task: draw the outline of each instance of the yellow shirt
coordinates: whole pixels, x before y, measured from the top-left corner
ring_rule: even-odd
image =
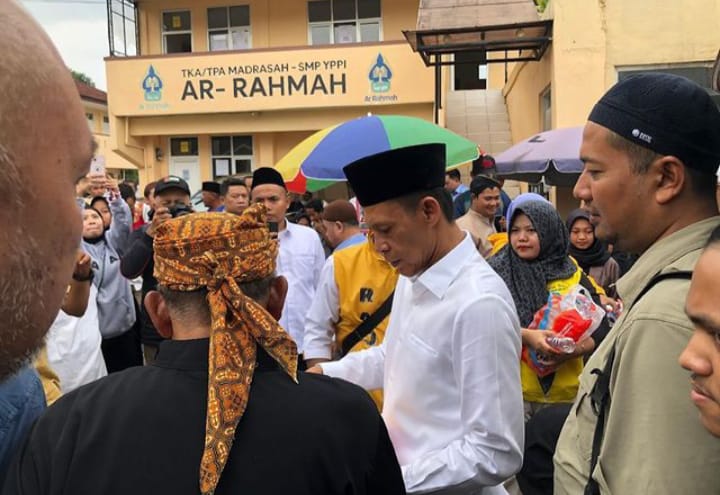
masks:
[[[62,396],[60,385],[60,380],[56,373],[52,369],[48,363],[47,350],[43,345],[35,361],[35,367],[40,377],[46,397],[47,406],[51,405]]]
[[[551,403],[572,402],[576,396],[579,380],[579,376],[583,368],[583,359],[579,357],[567,361],[560,365],[555,372],[552,384],[546,395],[542,388],[538,376],[525,362],[521,360],[521,378],[524,400],[530,402]],[[548,292],[556,292],[564,295],[573,287],[580,284],[583,272],[578,268],[574,275],[569,278],[549,282],[547,286]]]
[[[343,249],[333,254],[335,281],[338,289],[339,319],[335,326],[335,336],[338,347],[342,346],[343,341],[359,326],[362,321],[376,311],[394,290],[398,277],[397,271],[378,254],[370,242],[363,243]],[[350,352],[355,352],[382,343],[389,320],[388,315],[377,327],[354,346]],[[382,410],[382,391],[376,390],[370,392],[379,409]]]

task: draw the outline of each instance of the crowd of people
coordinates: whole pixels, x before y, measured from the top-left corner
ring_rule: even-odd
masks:
[[[0,187],[9,203],[0,269],[0,488],[3,494],[101,493],[502,494],[542,494],[717,493],[720,482],[720,287],[714,272],[720,261],[720,224],[715,178],[720,162],[720,112],[703,88],[680,76],[641,74],[616,83],[592,108],[579,154],[585,165],[573,191],[581,207],[564,218],[545,197],[530,192],[509,199],[491,156],[484,154],[472,164],[469,186],[457,170],[446,170],[444,143],[417,144],[370,155],[343,167],[355,197],[330,201],[289,193],[281,175],[272,167],[258,167],[252,175],[202,183],[203,212],[194,211],[187,181],[170,175],[146,186],[139,197],[136,185],[87,171],[94,149],[73,82],[48,38],[13,1],[0,4],[0,79],[9,97],[0,98]],[[585,317],[558,327],[556,309],[564,304]]]

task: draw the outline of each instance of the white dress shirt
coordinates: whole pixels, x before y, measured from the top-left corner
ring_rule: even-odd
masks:
[[[87,309],[81,318],[71,316],[60,310],[47,335],[46,341],[48,362],[59,378],[61,391],[66,394],[85,384],[92,382],[107,375],[106,365],[101,350],[102,339],[99,328],[98,311],[96,299],[98,290],[91,283]]]
[[[278,233],[279,247],[279,252],[277,260],[277,274],[285,277],[288,281],[288,292],[279,323],[290,335],[298,346],[298,353],[303,353],[304,328],[306,314],[312,303],[320,274],[325,261],[325,254],[319,237],[316,231],[311,228],[287,222],[287,228]]]
[[[339,296],[334,271],[334,260],[331,255],[326,261],[322,269],[317,288],[316,295],[308,312],[306,320],[303,349],[305,359],[332,359],[332,347],[335,332],[334,326],[339,319]]]
[[[383,415],[401,466],[407,492],[418,493],[440,490],[444,493],[492,494],[506,493],[500,484],[518,471],[522,463],[524,424],[519,364],[521,341],[519,323],[511,295],[503,282],[478,253],[470,237],[467,233],[464,240],[444,257],[416,278],[399,277],[386,338],[380,346],[349,354],[339,362],[321,364],[324,374],[353,382],[369,390],[384,387]]]

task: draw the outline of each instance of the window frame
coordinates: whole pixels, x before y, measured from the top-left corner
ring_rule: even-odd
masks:
[[[236,50],[249,50],[253,48],[252,37],[251,6],[250,4],[238,4],[240,5],[216,6],[210,6],[206,8],[207,47],[209,52],[218,52]],[[247,47],[229,47],[224,50],[211,50],[211,33],[224,31],[227,32],[229,45],[232,43],[232,32],[241,30],[243,29],[247,29],[249,36],[249,42]],[[208,11],[208,9],[225,8],[227,17],[228,25],[226,28],[210,28]],[[246,26],[230,26],[230,7],[248,7],[248,20],[249,24]]]
[[[95,118],[94,112],[90,112],[86,111],[85,114],[86,120],[89,128],[92,133],[96,133]]]
[[[354,0],[355,6],[355,15],[354,19],[334,20],[333,0],[329,0],[330,4],[330,21],[319,21],[311,22],[309,16],[309,5],[312,0],[306,1],[307,9],[307,37],[309,46],[324,46],[319,44],[313,44],[312,35],[312,27],[324,27],[326,26],[330,28],[330,45],[361,43],[375,43],[384,41],[382,15],[383,5],[382,0],[378,0],[380,8],[380,17],[359,17],[359,9],[358,0]],[[355,39],[357,40],[352,43],[336,43],[335,38],[335,25],[348,24],[355,23]],[[365,41],[361,39],[361,25],[373,24],[378,23],[378,41]]]
[[[192,9],[171,9],[169,10],[162,10],[160,14],[160,29],[162,40],[162,46],[163,54],[186,53],[194,53],[194,39],[192,28]],[[190,16],[190,30],[169,31],[165,31],[163,20],[164,14],[175,12],[187,12]],[[167,35],[175,35],[178,34],[190,34],[190,52],[167,52]]]
[[[103,133],[109,135],[110,133],[110,120],[108,115],[103,115],[102,122],[102,129]]]
[[[220,180],[232,176],[243,174],[248,174],[252,172],[254,165],[254,156],[255,140],[253,134],[226,134],[222,135],[210,135],[210,158],[213,180]],[[231,155],[220,154],[216,155],[213,151],[213,138],[230,138],[230,147]],[[234,138],[250,138],[251,150],[251,155],[236,155]],[[230,159],[230,175],[217,175],[215,159]],[[235,160],[249,160],[251,168],[247,171],[237,171]]]

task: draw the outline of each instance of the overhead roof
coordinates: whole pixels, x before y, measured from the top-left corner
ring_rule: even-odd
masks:
[[[421,0],[416,30],[403,32],[413,49],[421,55],[427,65],[448,65],[453,63],[449,55],[462,52],[476,52],[481,61],[491,63],[519,61],[540,59],[551,41],[552,27],[552,20],[541,20],[533,0]],[[495,54],[488,58],[489,53]]]

